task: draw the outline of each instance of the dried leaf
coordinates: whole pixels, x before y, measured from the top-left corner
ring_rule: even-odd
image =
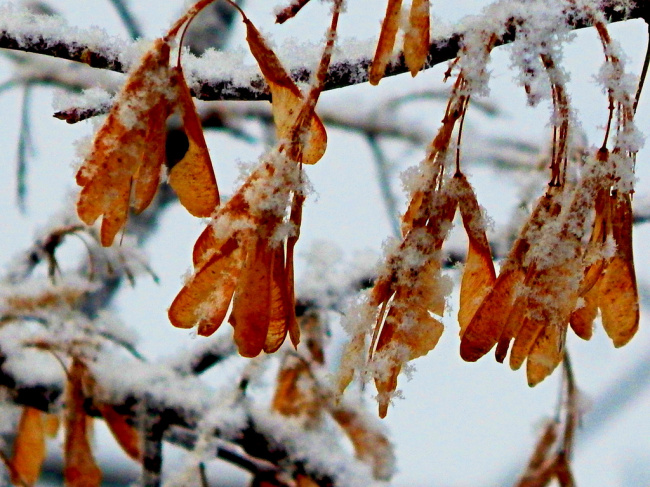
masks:
[[[302,219],[302,210],[305,197],[299,194],[294,194],[289,221],[293,224],[295,229],[294,234],[287,238],[286,251],[287,292],[290,312],[288,318],[289,320],[288,327],[290,338],[294,347],[297,347],[300,341],[301,330],[296,318],[295,310],[296,306],[295,300],[294,281],[294,252],[295,246],[298,240]]]
[[[141,436],[137,429],[127,421],[125,416],[117,412],[113,406],[99,403],[98,408],[108,427],[120,446],[127,455],[134,460],[140,462],[142,461],[142,454],[141,449],[142,441]]]
[[[201,123],[181,68],[174,68],[172,74],[178,91],[177,102],[179,107],[184,130],[189,142],[189,147],[183,158],[171,168],[169,176],[169,183],[176,193],[181,203],[194,217],[209,217],[219,204],[219,194],[211,160],[204,137]]]
[[[293,142],[294,130],[303,102],[302,96],[296,97],[293,91],[283,86],[269,82],[272,95],[272,111],[276,128],[276,136],[278,140]],[[308,132],[298,142],[300,156],[296,162],[313,165],[321,159],[325,152],[327,144],[327,136],[325,128],[319,117],[313,114]]]
[[[555,469],[555,476],[557,479],[560,487],[575,487],[576,484],[571,471],[570,465],[570,461],[566,453],[560,452],[556,458]]]
[[[507,354],[510,342],[520,331],[526,312],[528,297],[527,293],[522,293],[516,297],[510,309],[503,332],[499,338],[495,352],[495,358],[499,363],[503,363]],[[516,286],[523,287],[524,278],[522,272],[522,280]]]
[[[537,338],[529,354],[527,362],[527,379],[530,387],[535,386],[551,374],[563,359],[566,334],[566,324],[559,326],[555,324],[549,324]]]
[[[268,242],[261,238],[252,238],[245,250],[245,260],[237,284],[233,304],[233,308],[229,320],[234,329],[234,340],[238,347],[240,355],[247,357],[255,357],[263,350],[266,340],[270,322],[271,302],[271,288],[273,257],[273,252],[269,249]]]
[[[140,213],[149,206],[157,191],[160,182],[162,164],[165,159],[165,148],[167,132],[166,121],[171,111],[171,105],[163,101],[154,106],[148,113],[149,119],[144,143],[146,148],[142,152],[142,160],[133,177],[133,200],[132,205],[135,212]]]
[[[392,396],[397,388],[397,378],[401,370],[401,365],[397,364],[386,366],[381,376],[375,376],[375,385],[378,392],[377,398],[378,406],[378,411],[379,417],[383,419],[387,416],[388,406],[390,405]]]
[[[556,422],[549,422],[544,429],[537,443],[524,473],[517,483],[515,487],[546,487],[553,479],[553,473],[555,466],[555,459],[552,455],[552,448],[555,444],[557,440],[559,431],[559,424]]]
[[[469,239],[469,248],[461,282],[460,303],[458,317],[461,339],[466,328],[485,297],[491,290],[496,280],[496,275],[492,259],[491,250],[486,236],[485,228],[480,208],[475,193],[463,174],[456,176],[458,191],[458,203],[464,227]]]
[[[288,292],[288,282],[284,260],[284,250],[283,246],[278,246],[274,251],[272,276],[271,281],[270,320],[264,348],[265,353],[273,353],[281,346],[285,339],[288,331],[290,319],[290,315],[295,314],[291,307],[293,303],[290,300]]]
[[[74,358],[68,374],[69,379],[67,389],[65,418],[64,477],[66,487],[98,487],[101,483],[101,471],[97,466],[93,457],[88,437],[88,425],[84,405],[83,381],[87,371],[86,367],[81,360]]]
[[[13,447],[13,453],[10,463],[11,480],[13,484],[20,485],[34,485],[38,480],[40,476],[42,465],[46,455],[45,432],[43,413],[35,408],[27,407],[23,407],[21,416]]]
[[[389,480],[393,473],[395,460],[392,446],[386,435],[357,412],[342,407],[338,407],[331,411],[333,418],[346,433],[353,445],[357,458],[372,465],[373,469],[373,477],[377,480]]]
[[[369,72],[369,82],[373,85],[377,85],[384,75],[389,60],[392,54],[399,25],[402,0],[388,0],[385,18],[384,18],[380,35],[373,60]]]
[[[379,414],[382,419],[386,416],[391,397],[397,386],[397,378],[404,362],[424,356],[436,346],[444,330],[444,326],[423,308],[406,307],[403,303],[408,302],[406,297],[398,293],[389,311],[378,338],[376,349],[373,358],[373,362],[385,362],[382,372],[375,375],[375,384],[378,390]]]
[[[277,57],[256,28],[248,18],[244,17],[244,21],[247,31],[247,41],[252,54],[255,58],[269,86],[272,97],[272,107],[277,139],[296,143],[291,139],[296,135],[301,136],[299,143],[301,156],[297,162],[308,164],[314,164],[321,159],[326,149],[327,139],[326,132],[321,120],[316,114],[312,115],[309,128],[306,134],[294,134],[294,128],[303,104],[303,96],[298,87],[288,74]]]
[[[465,329],[461,339],[460,350],[461,358],[466,361],[474,362],[490,351],[500,338],[505,328],[515,297],[517,288],[524,281],[525,273],[520,268],[503,271],[496,280],[494,286],[485,297]]]
[[[513,370],[518,369],[526,358],[532,359],[535,365],[529,363],[528,384],[533,386],[548,375],[561,361],[566,331],[570,316],[575,307],[579,282],[576,276],[582,274],[580,259],[574,259],[555,266],[530,273],[524,284],[528,296],[523,323],[515,338],[510,356],[510,365]]]
[[[363,360],[365,353],[366,343],[364,334],[356,333],[352,338],[345,346],[342,356],[338,375],[337,388],[339,394],[342,394],[351,382],[354,376],[354,371],[359,369]]]
[[[45,414],[43,420],[44,426],[44,430],[47,437],[52,438],[57,436],[60,425],[60,417],[56,414]]]
[[[460,354],[462,359],[468,361],[476,361],[491,350],[494,345],[499,341],[500,345],[497,351],[497,360],[504,358],[511,338],[510,334],[516,332],[515,328],[519,328],[520,318],[515,316],[510,316],[513,304],[526,277],[529,272],[524,266],[524,261],[537,234],[551,218],[559,213],[560,208],[556,192],[552,188],[538,200],[528,220],[521,230],[518,238],[514,243],[505,261],[501,267],[500,273],[493,287],[483,300],[465,330],[461,339]],[[509,322],[508,332],[504,333]]]
[[[591,338],[593,331],[593,323],[597,315],[598,309],[598,299],[599,293],[598,284],[595,285],[582,297],[583,301],[582,306],[574,310],[570,317],[570,325],[576,335],[585,340],[589,340]]]
[[[538,305],[538,303],[531,303],[528,307],[521,327],[514,341],[510,354],[510,367],[515,370],[519,369],[528,356],[538,336],[541,334],[549,320],[548,311],[547,309]]]
[[[294,355],[286,354],[278,374],[276,388],[272,403],[272,409],[286,416],[303,417],[308,424],[302,427],[308,428],[319,418],[324,404],[321,398],[316,394],[314,382],[310,375],[309,368],[305,361]]]
[[[601,311],[603,326],[608,335],[612,340],[615,347],[620,347],[629,342],[639,328],[639,305],[637,285],[633,261],[632,240],[632,230],[633,220],[630,195],[618,193],[613,211],[613,237],[616,244],[616,253],[609,262],[599,285],[598,305]]]
[[[232,239],[218,250],[198,271],[184,286],[174,300],[168,312],[169,319],[174,326],[181,328],[191,328],[198,324],[200,334],[207,336],[213,333],[221,324],[225,318],[232,297],[235,291],[237,280],[242,268],[244,256],[236,241]]]
[[[406,346],[409,351],[408,359],[413,360],[425,355],[435,348],[445,328],[440,321],[429,315],[426,310],[422,310],[419,314],[417,321],[415,321],[407,328],[402,327],[395,335],[394,341],[400,345]]]
[[[429,46],[430,28],[430,4],[429,0],[412,0],[409,21],[409,26],[405,33],[404,42],[404,54],[406,65],[408,66],[410,73],[414,76],[421,70],[427,58]]]
[[[152,48],[143,57],[139,65],[129,76],[106,120],[95,136],[90,154],[83,163],[76,176],[77,184],[82,186],[77,205],[79,218],[90,226],[102,215],[101,242],[103,246],[111,246],[115,236],[126,223],[133,185],[135,200],[134,204],[137,211],[141,211],[152,199],[159,180],[163,159],[156,161],[156,157],[162,155],[161,142],[166,116],[169,112],[171,102],[168,96],[170,45],[165,41],[159,38]],[[158,163],[158,171],[154,166]]]

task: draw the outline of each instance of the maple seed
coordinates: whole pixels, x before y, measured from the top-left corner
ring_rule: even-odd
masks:
[[[83,384],[84,378],[88,372],[86,367],[79,359],[74,358],[68,374],[68,378],[66,401],[66,409],[64,422],[65,428],[64,461],[64,477],[66,487],[98,487],[101,483],[102,474],[93,457],[89,440],[88,422],[84,406],[84,399]]]
[[[103,246],[111,246],[115,236],[126,223],[132,191],[134,195],[133,205],[136,211],[141,211],[149,205],[159,184],[160,170],[164,156],[165,121],[171,110],[171,101],[167,96],[168,90],[170,45],[160,38],[143,57],[138,66],[129,76],[106,120],[94,137],[91,153],[84,161],[76,176],[77,183],[82,186],[77,205],[78,216],[85,223],[90,225],[102,215],[101,242]]]
[[[490,291],[495,283],[496,277],[490,247],[485,232],[485,227],[478,202],[475,193],[464,175],[459,174],[455,176],[459,190],[458,202],[463,224],[469,240],[469,248],[461,282],[460,301],[458,316],[461,337],[485,297]]]
[[[415,76],[422,68],[425,64],[429,48],[430,26],[430,16],[429,12],[430,8],[429,0],[413,0],[411,6],[409,21],[409,26],[405,33],[404,44],[404,55],[406,64],[412,76]]]
[[[292,133],[297,121],[303,104],[304,98],[300,90],[283,66],[278,58],[252,23],[242,12],[247,31],[247,41],[252,54],[255,58],[270,89],[272,97],[272,110],[276,132],[277,141],[297,142],[301,147],[299,152],[301,156],[296,162],[307,164],[314,164],[320,160],[325,153],[327,142],[327,136],[323,123],[315,113],[311,115],[307,132],[299,141],[292,140]]]
[[[385,17],[383,21],[379,39],[369,73],[369,82],[373,85],[377,85],[383,77],[389,60],[392,55],[399,24],[402,0],[388,0],[387,8]]]
[[[29,407],[24,407],[21,416],[13,447],[13,455],[9,463],[11,476],[11,480],[14,485],[35,485],[40,476],[42,465],[46,455],[44,414],[39,410]]]
[[[208,217],[220,203],[218,190],[212,164],[202,130],[201,123],[181,68],[172,68],[172,78],[177,88],[177,100],[185,133],[188,141],[188,148],[182,159],[171,167],[168,182],[176,193],[181,203],[194,217]]]
[[[199,217],[208,217],[220,203],[216,181],[198,115],[180,67],[169,69],[170,46],[166,39],[158,39],[129,76],[106,120],[95,136],[91,153],[83,163],[76,176],[77,183],[82,187],[77,205],[77,209],[80,219],[89,225],[102,215],[101,244],[110,247],[116,235],[125,225],[130,207],[138,214],[149,206],[157,191],[164,162],[167,132],[166,119],[178,107],[189,146],[183,157],[170,169],[169,182],[177,194],[182,205],[193,215]]]

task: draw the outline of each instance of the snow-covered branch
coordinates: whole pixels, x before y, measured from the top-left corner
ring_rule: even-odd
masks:
[[[117,45],[112,38],[108,44],[98,42],[106,33],[73,30],[49,16],[29,14],[9,8],[4,8],[1,16],[0,31],[0,48],[29,52],[83,63],[95,68],[126,72],[141,53],[141,46],[137,43]],[[223,66],[237,65],[238,71],[237,75],[226,69],[216,77],[210,73],[214,72],[214,60],[211,56],[191,61],[192,69],[196,69],[192,91],[196,97],[203,100],[270,100],[268,87],[262,76],[254,69],[242,71],[241,63],[233,64],[234,58],[228,62],[228,54],[218,53]],[[323,90],[331,90],[366,82],[371,61],[371,50],[365,54],[353,58],[335,59],[331,64]],[[464,32],[456,32],[444,38],[435,39],[431,42],[427,59],[424,69],[455,58],[463,44]],[[625,9],[618,0],[606,0],[603,10],[610,22],[641,18],[650,19],[649,6],[644,2],[639,2]],[[495,46],[506,44],[514,40],[521,20],[514,14],[508,17],[503,36],[495,41]],[[408,72],[403,53],[399,53],[387,67],[385,76],[399,75]],[[291,77],[297,82],[308,83],[313,75],[311,68],[304,66],[290,66]],[[589,27],[589,22],[577,11],[567,13],[567,22],[574,29]],[[202,71],[201,66],[209,63],[213,67]],[[342,45],[340,51],[344,53],[350,51]],[[93,113],[84,113],[85,118]]]

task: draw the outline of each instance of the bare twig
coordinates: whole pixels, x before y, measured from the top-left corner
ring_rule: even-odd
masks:
[[[141,421],[141,429],[144,433],[142,467],[142,483],[143,487],[159,487],[161,483],[162,457],[162,447],[163,437],[167,426],[156,408],[147,407],[143,414]]]
[[[650,62],[650,23],[647,26],[648,37],[647,42],[646,52],[642,69],[639,79],[639,82],[633,106],[634,112],[636,112],[644,84]]]
[[[29,83],[24,85],[20,128],[17,155],[17,199],[18,205],[21,211],[25,211],[27,188],[26,182],[27,172],[28,157],[33,148],[31,134],[30,112],[32,87]]]
[[[298,12],[311,0],[290,0],[290,4],[279,12],[276,16],[276,23],[281,24],[294,17],[298,14]]]
[[[389,164],[383,151],[380,146],[376,135],[368,133],[366,139],[373,153],[375,164],[377,171],[377,178],[387,214],[394,236],[399,238],[401,234],[400,226],[399,213],[397,207],[397,201],[390,185],[391,178]]]
[[[137,21],[131,12],[125,0],[110,0],[110,2],[114,7],[121,19],[131,38],[136,39],[142,37],[142,32],[140,27]]]

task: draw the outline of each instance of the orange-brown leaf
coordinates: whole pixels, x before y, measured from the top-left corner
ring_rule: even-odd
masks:
[[[265,79],[270,83],[284,87],[292,92],[297,97],[301,96],[300,91],[295,83],[288,74],[280,61],[274,52],[267,44],[263,37],[254,25],[248,18],[244,17],[247,33],[246,39],[252,54],[256,60]]]
[[[288,331],[290,320],[290,315],[294,313],[288,292],[288,282],[284,260],[284,247],[279,245],[274,251],[272,276],[271,283],[270,317],[269,326],[264,347],[265,353],[273,353],[281,346],[285,339]]]
[[[356,455],[360,460],[371,464],[373,468],[373,477],[378,480],[389,480],[392,473],[392,468],[394,460],[394,455],[391,443],[383,432],[374,427],[361,415],[355,411],[342,407],[338,407],[331,411],[333,418],[345,432],[349,438],[355,450]]]
[[[406,65],[408,66],[410,73],[414,76],[421,70],[426,60],[429,48],[430,26],[430,4],[429,0],[412,0],[411,8],[409,18],[409,26],[405,33],[404,42],[404,54]]]
[[[21,416],[13,447],[13,454],[10,461],[11,469],[11,483],[31,486],[35,484],[40,476],[42,465],[46,455],[45,434],[43,415],[42,411],[29,407],[24,407]]]
[[[276,388],[271,407],[276,411],[286,416],[298,416],[308,421],[313,421],[318,419],[324,405],[322,398],[316,393],[315,385],[306,362],[294,355],[285,355],[282,365],[278,374]]]
[[[327,136],[325,128],[321,120],[316,114],[312,115],[309,127],[299,141],[292,140],[300,132],[294,133],[295,128],[303,103],[302,95],[296,96],[293,91],[283,86],[269,82],[272,95],[272,110],[276,131],[277,140],[285,140],[298,145],[300,155],[297,161],[306,164],[315,164],[321,159],[325,152],[327,145]]]
[[[77,211],[81,220],[88,225],[92,224],[98,217],[103,215],[101,230],[101,242],[103,246],[110,246],[119,230],[123,227],[127,220],[132,180],[131,175],[137,168],[133,161],[126,161],[119,158],[113,159],[115,162],[108,165],[108,173],[96,175],[90,182],[83,187],[80,193],[77,205]],[[117,166],[122,161],[121,167]]]
[[[265,239],[253,238],[246,248],[246,256],[236,288],[230,322],[234,328],[234,340],[238,347],[240,355],[247,357],[255,357],[261,352],[265,344],[269,327],[271,307],[271,286],[273,259],[273,253]]]
[[[549,317],[542,314],[545,310],[537,307],[528,312],[524,319],[521,327],[514,341],[510,354],[510,367],[514,370],[519,369],[528,356],[537,338],[543,331]]]
[[[181,68],[174,68],[172,75],[176,83],[178,94],[177,98],[184,130],[189,142],[189,146],[183,158],[171,168],[169,176],[169,183],[176,193],[181,203],[194,217],[209,217],[219,204],[219,194],[211,160],[203,134],[202,126]]]
[[[601,311],[603,327],[610,338],[613,342],[615,347],[621,347],[629,342],[638,330],[639,322],[639,312],[638,295],[634,270],[630,263],[619,257],[614,257],[609,263],[599,286],[600,294],[598,298],[598,305]]]
[[[294,224],[295,233],[288,237],[286,247],[286,264],[287,286],[287,291],[290,309],[288,327],[290,338],[294,347],[297,347],[300,341],[301,332],[300,327],[296,318],[295,309],[296,305],[295,301],[294,280],[294,256],[295,246],[298,240],[300,228],[302,220],[302,211],[305,198],[304,195],[294,194],[290,216],[290,222]]]
[[[385,18],[384,18],[378,43],[370,69],[369,76],[370,84],[377,85],[384,75],[389,60],[392,54],[399,25],[402,0],[388,0]]]
[[[101,471],[97,466],[93,457],[88,437],[88,425],[84,405],[83,381],[87,371],[86,366],[79,360],[75,358],[68,373],[69,380],[67,390],[65,420],[64,471],[65,487],[98,487],[101,483]]]
[[[585,340],[589,340],[591,338],[593,331],[593,322],[597,316],[598,308],[598,294],[599,296],[598,284],[595,284],[582,298],[584,301],[582,306],[572,312],[570,319],[570,325],[576,335]]]
[[[397,364],[386,367],[388,370],[383,371],[382,377],[375,377],[375,383],[378,393],[377,397],[379,418],[385,418],[391,401],[392,396],[397,387],[397,378],[401,370],[401,365]]]
[[[120,446],[127,455],[134,460],[140,462],[142,461],[141,442],[141,437],[137,429],[127,421],[125,416],[117,412],[113,406],[101,404],[97,407],[113,435]]]
[[[165,153],[167,130],[165,122],[170,113],[171,105],[164,99],[149,111],[149,120],[144,143],[146,147],[142,154],[142,161],[133,177],[133,208],[136,213],[140,213],[149,206],[157,191],[161,177],[161,166],[166,157]]]
[[[459,209],[463,220],[463,224],[469,240],[469,248],[461,282],[460,302],[458,317],[461,337],[485,297],[491,290],[496,280],[496,276],[490,248],[487,238],[479,204],[472,188],[463,174],[455,177],[456,183],[460,190],[458,200]]]
[[[199,323],[199,333],[206,335],[213,333],[223,322],[236,286],[237,279],[243,265],[243,256],[242,251],[233,239],[229,244],[224,245],[219,251],[214,254],[186,284],[175,298],[168,312],[169,319],[174,326],[182,328],[191,328]]]
[[[493,262],[489,247],[479,247],[476,241],[470,240],[469,248],[461,282],[460,301],[458,316],[461,337],[484,299],[489,293],[496,280]]]
[[[520,327],[523,317],[513,315],[510,321],[512,307],[518,293],[518,289],[533,269],[524,269],[524,260],[531,247],[530,242],[551,217],[556,216],[560,210],[560,205],[557,197],[558,193],[552,187],[546,194],[539,198],[528,220],[522,228],[507,257],[501,268],[500,273],[493,287],[485,297],[475,313],[462,336],[460,350],[461,357],[467,361],[476,361],[488,352],[499,341],[499,345],[496,354],[497,360],[501,361],[505,358],[510,340]],[[509,322],[508,332],[504,334]]]
[[[526,293],[524,293],[517,296],[514,301],[508,314],[505,326],[501,335],[499,338],[495,352],[495,359],[502,364],[507,354],[510,342],[519,332],[525,316],[528,297]]]
[[[417,314],[414,313],[416,318],[406,327],[401,327],[395,334],[394,341],[400,345],[406,346],[409,350],[409,361],[425,355],[435,348],[445,328],[440,321],[433,317],[425,310],[421,308]]]
[[[527,362],[527,378],[529,386],[533,387],[539,383],[552,373],[562,360],[563,356],[566,333],[566,324],[559,326],[552,324],[545,327],[543,331],[537,338],[530,352]]]
[[[303,96],[298,87],[288,74],[275,54],[249,19],[244,18],[247,31],[247,40],[249,47],[259,66],[269,86],[272,97],[272,107],[277,139],[299,144],[301,156],[297,162],[308,164],[314,164],[320,160],[326,150],[327,140],[326,132],[321,120],[316,114],[312,115],[306,134],[294,133],[294,128],[303,104]],[[296,135],[301,137],[300,141],[290,140]]]
[[[424,202],[425,196],[423,191],[416,191],[412,196],[408,207],[406,211],[402,217],[401,230],[402,236],[406,236],[413,227],[414,220],[420,212]]]
[[[46,414],[43,419],[44,425],[44,430],[47,437],[52,438],[57,436],[60,425],[60,417],[56,414]]]
[[[527,296],[525,316],[521,327],[517,333],[510,355],[510,367],[516,370],[529,357],[529,383],[532,387],[549,374],[561,361],[563,348],[567,326],[576,303],[578,282],[575,273],[581,271],[578,260],[571,260],[545,269],[529,271],[524,284]],[[532,355],[534,364],[530,364]]]
[[[76,176],[77,183],[83,187],[79,197],[77,208],[80,219],[90,226],[99,216],[103,216],[101,234],[102,245],[111,246],[115,236],[126,222],[130,200],[132,186],[135,182],[135,208],[141,212],[154,196],[162,164],[164,125],[170,102],[166,93],[169,76],[169,65],[170,46],[166,41],[159,39],[143,57],[139,65],[129,76],[106,120],[95,136],[90,154],[83,163]]]
[[[212,226],[208,225],[200,235],[196,242],[193,249],[193,262],[195,270],[200,270],[210,258],[217,253],[228,254],[238,245],[235,237],[229,235],[222,238],[218,238]]]
[[[630,195],[619,193],[616,197],[616,202],[613,209],[613,220],[612,231],[614,240],[616,244],[616,253],[608,264],[599,284],[599,293],[598,303],[602,316],[603,327],[613,342],[615,347],[621,347],[631,340],[638,329],[639,323],[639,300],[633,260],[632,241],[632,232],[633,220]]]
[[[493,287],[482,301],[465,330],[461,339],[460,354],[463,360],[472,362],[477,360],[490,351],[500,338],[505,327],[516,295],[517,288],[524,280],[525,274],[521,268],[515,268],[503,272],[499,275]]]
[[[406,296],[401,296],[399,292],[391,306],[378,338],[374,357],[386,362],[383,366],[381,371],[375,374],[375,382],[378,392],[379,414],[382,418],[386,416],[391,397],[397,386],[397,378],[401,370],[403,357],[398,357],[394,354],[405,348],[409,351],[406,360],[411,360],[425,355],[436,346],[444,330],[443,325],[436,319],[432,317],[426,309],[419,307],[412,307],[405,303]]]

